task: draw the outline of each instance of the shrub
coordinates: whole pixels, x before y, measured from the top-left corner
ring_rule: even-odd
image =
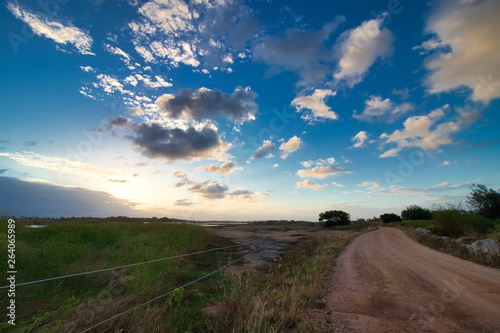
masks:
[[[490,188],[490,189],[483,185],[476,184],[472,184],[471,188],[472,190],[471,195],[467,197],[467,202],[473,211],[479,214],[484,217],[491,219],[495,219],[500,218],[500,193]]]
[[[349,225],[351,221],[350,220],[350,214],[346,212],[339,210],[334,210],[332,211],[327,211],[319,214],[319,220],[320,222],[325,221],[324,226],[327,227],[346,225]]]
[[[417,205],[411,205],[401,212],[401,215],[404,220],[431,220],[432,218],[432,214],[430,210],[429,209],[425,209]]]
[[[388,213],[380,215],[380,219],[381,219],[383,223],[398,222],[402,222],[402,220],[400,216],[393,213]]]
[[[473,233],[481,235],[487,234],[495,225],[496,221],[485,218],[485,217],[473,212],[468,212],[453,208],[444,209],[433,211],[434,223],[436,225],[437,231],[440,235],[451,237],[460,237],[467,233]]]

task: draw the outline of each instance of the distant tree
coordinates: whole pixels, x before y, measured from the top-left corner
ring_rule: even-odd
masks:
[[[344,225],[349,225],[351,221],[350,220],[350,214],[346,212],[339,210],[330,210],[332,211],[327,211],[319,214],[319,221],[321,222],[325,221],[324,224],[325,227],[339,226]]]
[[[411,205],[401,212],[402,219],[405,220],[431,220],[432,218],[432,214],[430,210],[429,209],[425,209],[417,205]]]
[[[397,222],[401,222],[402,220],[400,216],[393,213],[388,213],[380,215],[380,219],[381,219],[383,223]]]
[[[470,196],[467,196],[467,203],[472,210],[482,216],[491,219],[495,219],[500,218],[500,193],[490,188],[488,189],[486,186],[478,184],[472,184],[471,187],[472,192]]]

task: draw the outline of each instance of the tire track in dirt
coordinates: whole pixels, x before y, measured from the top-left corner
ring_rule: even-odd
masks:
[[[326,300],[331,316],[331,330],[341,332],[500,332],[500,270],[479,265],[428,248],[412,240],[402,231],[392,228],[380,228],[379,230],[362,235],[355,239],[337,260],[336,269],[331,281],[331,290]]]

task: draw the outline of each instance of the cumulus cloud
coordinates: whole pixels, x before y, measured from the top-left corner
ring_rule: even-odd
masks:
[[[292,106],[296,107],[298,113],[305,110],[309,110],[311,112],[304,112],[301,118],[312,123],[316,121],[329,120],[334,120],[338,119],[338,114],[331,110],[331,108],[324,103],[326,99],[331,96],[336,96],[336,92],[328,89],[315,89],[314,93],[310,96],[306,96],[296,97],[291,103]]]
[[[227,185],[219,183],[218,181],[207,181],[205,182],[195,182],[190,185],[187,189],[189,191],[197,194],[206,199],[212,200],[217,199],[221,199],[225,197],[229,189]]]
[[[211,164],[204,166],[198,168],[198,170],[202,170],[210,173],[219,174],[227,174],[231,173],[237,169],[238,169],[237,164],[231,161],[227,161],[222,164]]]
[[[145,123],[129,127],[135,135],[127,135],[126,138],[133,142],[135,148],[145,156],[151,158],[163,158],[169,160],[187,160],[198,159],[206,157],[212,157],[216,150],[220,148],[224,144],[219,138],[216,130],[213,126],[205,125],[200,129],[196,129],[192,127],[185,129],[163,127],[155,123],[151,124]]]
[[[350,171],[349,170],[345,170],[339,167],[329,165],[327,166],[317,166],[313,168],[309,169],[302,169],[297,171],[298,175],[303,178],[310,177],[318,178],[322,179],[328,176],[333,175],[344,173],[350,173]]]
[[[425,150],[435,150],[439,151],[440,146],[452,143],[451,135],[461,130],[465,120],[460,118],[455,121],[436,123],[444,117],[444,111],[450,108],[448,105],[430,112],[427,116],[416,116],[408,118],[403,124],[404,129],[394,131],[390,136],[385,133],[381,135],[381,139],[384,139],[386,143],[396,143],[397,147],[391,149],[380,155],[381,158],[397,156],[402,149],[409,147],[416,147]]]
[[[326,186],[322,186],[313,181],[309,180],[305,180],[302,182],[298,182],[296,183],[297,187],[302,188],[310,188],[315,191],[326,189]]]
[[[255,155],[254,154],[254,159],[263,158],[261,157],[270,156],[267,154],[269,154],[276,149],[276,146],[272,141],[268,140],[264,140],[262,146],[257,149]]]
[[[70,44],[74,46],[79,53],[94,55],[91,51],[93,40],[88,33],[74,26],[69,22],[62,22],[43,14],[37,14],[21,6],[17,3],[9,2],[7,5],[8,10],[17,18],[25,22],[36,35],[48,38],[60,45],[65,45]]]
[[[417,48],[434,52],[426,60],[425,66],[431,72],[426,81],[430,93],[438,93],[453,90],[464,86],[472,89],[472,99],[479,101],[488,102],[493,99],[500,97],[500,66],[497,66],[500,62],[500,21],[497,16],[500,11],[500,2],[496,0],[485,0],[457,1],[446,0],[440,1],[427,21],[425,31],[434,36]]]
[[[337,42],[336,47],[340,57],[338,68],[334,75],[334,79],[338,82],[343,80],[350,88],[360,82],[377,59],[383,59],[392,56],[393,52],[393,45],[394,37],[391,31],[381,26],[388,12],[377,18],[369,20],[364,22],[358,27],[342,33]]]
[[[232,63],[229,60],[242,51],[248,39],[252,37],[259,25],[258,20],[253,17],[251,8],[235,1],[195,1],[187,2],[180,0],[154,0],[143,3],[138,9],[140,18],[129,23],[129,28],[134,37],[133,42],[136,52],[147,62],[155,63],[162,62],[176,68],[182,64],[196,68],[203,67],[203,72],[209,69],[222,68]]]
[[[351,148],[361,148],[366,146],[366,142],[368,139],[368,135],[366,131],[360,131],[350,140],[354,143],[352,147],[351,145]]]
[[[201,120],[214,117],[214,116],[221,115],[233,121],[239,121],[241,122],[255,119],[255,115],[258,110],[258,106],[254,100],[258,95],[249,88],[243,88],[239,87],[234,90],[233,94],[224,93],[217,89],[211,90],[207,88],[201,88],[193,92],[189,89],[182,90],[175,95],[169,94],[165,94],[161,96],[156,100],[156,104],[160,107],[160,111],[172,119],[178,119],[182,118],[187,119]]]
[[[416,107],[411,103],[406,102],[398,105],[393,102],[388,98],[384,99],[380,96],[372,95],[369,99],[365,101],[365,107],[362,113],[358,115],[355,111],[352,117],[359,120],[366,121],[382,121],[391,123],[396,119],[402,116]]]
[[[292,153],[298,150],[299,149],[304,147],[304,143],[301,138],[300,138],[296,136],[291,137],[286,143],[283,138],[279,141],[282,142],[282,143],[279,148],[282,152],[281,158],[285,159]]]
[[[327,74],[331,72],[334,60],[331,51],[325,46],[325,42],[329,39],[340,23],[345,21],[344,16],[337,16],[333,21],[324,25],[322,29],[318,31],[294,29],[287,30],[285,34],[281,36],[267,36],[263,40],[256,44],[253,50],[253,55],[255,59],[260,60],[271,66],[271,72],[277,72],[283,70],[289,70],[298,72],[302,79],[298,84],[312,84],[324,81]]]

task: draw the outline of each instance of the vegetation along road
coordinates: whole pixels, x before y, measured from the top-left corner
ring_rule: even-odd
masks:
[[[331,282],[332,289],[327,297],[327,302],[332,318],[331,327],[340,328],[347,332],[500,332],[500,270],[482,266],[430,249],[413,241],[401,231],[393,228],[380,228],[379,230],[359,236],[338,259],[336,271]]]

